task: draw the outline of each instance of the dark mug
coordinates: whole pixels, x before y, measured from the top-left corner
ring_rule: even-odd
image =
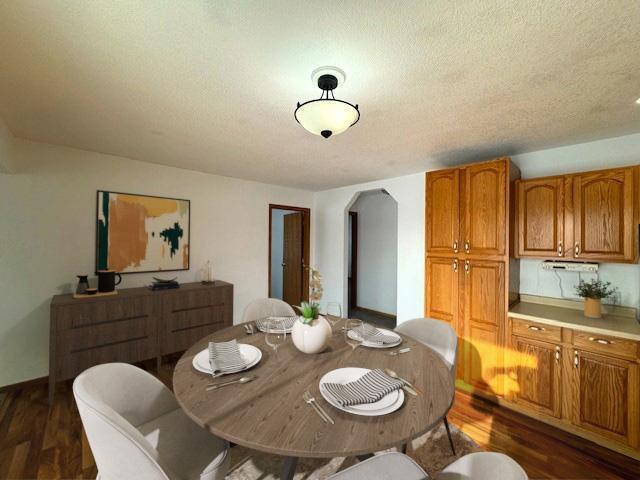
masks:
[[[122,279],[120,274],[112,270],[100,270],[97,272],[98,278],[98,292],[112,292],[116,289],[114,288],[121,283]],[[116,284],[116,276],[119,278]]]

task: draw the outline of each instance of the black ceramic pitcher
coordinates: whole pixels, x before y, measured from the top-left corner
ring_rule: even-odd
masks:
[[[121,283],[122,279],[120,274],[112,270],[100,270],[97,272],[98,278],[98,292],[112,292],[116,289],[114,288]],[[118,281],[116,283],[116,276],[118,277]]]

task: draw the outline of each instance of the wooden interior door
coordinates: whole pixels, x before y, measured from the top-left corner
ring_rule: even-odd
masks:
[[[515,356],[515,379],[517,387],[514,393],[514,401],[538,412],[558,418],[561,418],[561,390],[562,376],[561,347],[551,343],[513,336],[511,344],[513,351],[509,354]]]
[[[603,261],[635,261],[637,248],[635,244],[636,232],[634,201],[634,167],[581,174],[573,177],[574,194],[574,237],[573,254],[576,259],[595,259]]]
[[[303,298],[303,222],[303,214],[299,212],[284,215],[283,252],[283,300],[291,305],[300,305]]]
[[[506,231],[507,171],[507,160],[497,160],[468,166],[464,170],[465,184],[464,203],[464,241],[462,246],[465,252],[477,255],[504,255],[506,251]]]
[[[502,395],[503,387],[503,348],[505,315],[505,263],[500,261],[464,260],[464,289],[465,367],[465,382],[490,395]]]
[[[518,256],[546,257],[563,257],[567,247],[564,243],[564,177],[543,178],[545,179],[517,181],[518,237]]]
[[[634,362],[610,357],[576,349],[574,353],[573,369],[573,404],[572,419],[574,424],[608,438],[637,447],[639,440],[640,381],[638,364]]]
[[[427,211],[426,234],[426,252],[446,254],[459,253],[459,226],[460,222],[459,211],[459,179],[460,173],[459,168],[426,173],[426,207]]]

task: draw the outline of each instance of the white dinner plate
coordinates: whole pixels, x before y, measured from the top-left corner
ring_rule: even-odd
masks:
[[[381,334],[397,337],[397,343],[387,344],[379,344],[374,342],[364,341],[361,344],[361,346],[372,348],[391,348],[396,347],[402,343],[402,337],[395,332],[386,329],[378,328],[377,329]],[[360,340],[360,336],[352,330],[349,330],[347,334],[351,339]]]
[[[378,416],[387,414],[398,410],[402,405],[404,401],[404,393],[402,389],[396,390],[386,395],[378,401],[373,403],[356,405],[346,407],[342,407],[327,391],[322,384],[327,383],[332,383],[345,384],[356,380],[371,370],[369,369],[352,367],[333,370],[324,375],[320,380],[320,392],[324,399],[333,406],[348,413],[365,416]]]
[[[231,372],[226,372],[225,374],[237,373],[248,369],[256,365],[262,359],[262,353],[260,349],[252,345],[246,344],[238,344],[240,353],[246,364],[245,368]],[[209,353],[208,349],[204,349],[193,357],[192,364],[195,369],[204,373],[211,374],[211,369],[209,361]]]

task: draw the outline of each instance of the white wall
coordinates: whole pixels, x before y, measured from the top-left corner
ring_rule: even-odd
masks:
[[[350,210],[358,213],[357,264],[357,306],[395,315],[397,310],[397,238],[397,217],[398,205],[392,197],[381,191],[360,194]]]
[[[0,386],[43,376],[48,373],[49,304],[52,295],[72,291],[77,273],[94,271],[96,190],[101,189],[191,199],[191,271],[175,272],[181,282],[200,280],[200,270],[208,259],[212,260],[215,277],[234,283],[234,318],[237,323],[246,304],[254,298],[267,296],[268,287],[268,203],[287,204],[312,207],[312,192],[211,175],[135,161],[123,158],[15,139],[13,153],[19,170],[13,175],[0,174],[0,380]],[[151,274],[131,274],[123,276],[122,287],[142,286],[150,282]]]
[[[283,269],[282,265],[283,259],[284,233],[284,216],[291,213],[296,213],[295,211],[275,209],[272,210],[271,245],[271,297],[283,299]]]
[[[520,167],[523,179],[550,175],[570,173],[622,166],[640,164],[640,134],[626,136],[512,156],[512,160]],[[520,260],[520,293],[561,298],[576,298],[574,288],[578,281],[578,275],[571,273],[559,273],[557,277],[554,272],[541,270],[541,261],[533,260]],[[616,304],[640,308],[640,265],[600,264],[599,278],[610,282],[619,289],[619,294],[615,300]],[[596,276],[592,274],[582,274],[582,279],[587,280]]]
[[[13,167],[11,149],[12,151],[13,140],[13,136],[2,119],[0,117],[0,173],[12,173]]]
[[[398,323],[413,318],[423,316],[424,302],[424,173],[417,174],[317,192],[314,199],[314,215],[312,215],[315,233],[314,262],[323,277],[324,293],[322,303],[337,301],[341,303],[344,308],[347,304],[348,221],[345,214],[358,192],[379,189],[385,189],[397,202],[397,310]]]

